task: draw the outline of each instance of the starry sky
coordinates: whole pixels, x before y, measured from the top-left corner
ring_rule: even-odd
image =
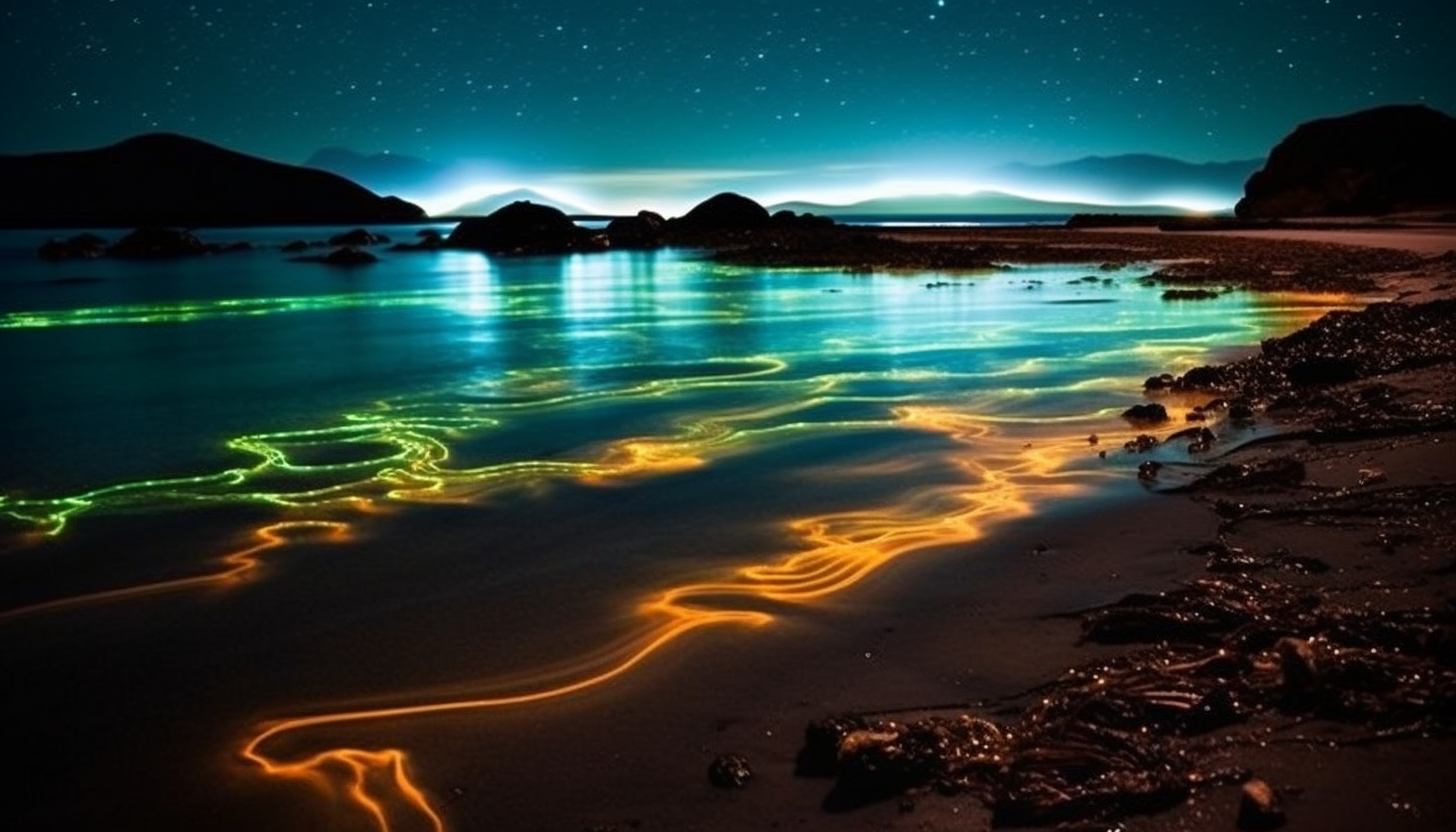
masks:
[[[1149,152],[1195,161],[1258,158],[1300,121],[1385,103],[1419,102],[1456,112],[1456,4],[1431,0],[1207,0],[1190,4],[1132,0],[635,0],[440,0],[430,5],[379,0],[208,0],[30,0],[2,11],[4,90],[0,153],[93,147],[153,129],[180,132],[269,158],[298,163],[325,146],[410,155],[445,164],[465,160],[492,185],[544,185],[587,200],[616,192],[711,188],[740,181],[782,191],[871,182],[945,180],[1005,161],[1045,163],[1088,155]]]

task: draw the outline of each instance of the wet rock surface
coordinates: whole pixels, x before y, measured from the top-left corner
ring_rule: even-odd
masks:
[[[1142,649],[1071,669],[1056,680],[983,712],[928,716],[907,721],[858,716],[834,717],[809,724],[799,759],[799,774],[836,778],[826,807],[847,808],[917,789],[976,796],[991,809],[994,825],[1018,826],[1109,820],[1176,806],[1201,787],[1249,780],[1249,772],[1228,762],[1228,750],[1270,740],[1267,718],[1333,721],[1356,727],[1354,742],[1374,742],[1408,736],[1447,736],[1456,730],[1456,607],[1385,609],[1342,603],[1328,594],[1242,575],[1202,577],[1181,589],[1132,597],[1083,614],[1083,641],[1102,644],[1145,645]],[[1281,814],[1266,800],[1253,823],[1270,823]]]
[[[751,781],[753,774],[747,758],[743,755],[730,753],[720,755],[713,760],[708,769],[708,779],[713,786],[726,789],[739,788],[745,787]]]
[[[1333,312],[1288,337],[1264,340],[1259,355],[1218,367],[1199,367],[1159,386],[1176,390],[1235,391],[1273,406],[1297,407],[1320,402],[1359,417],[1359,410],[1373,411],[1393,402],[1392,390],[1374,385],[1353,395],[1337,393],[1320,396],[1318,389],[1451,361],[1456,337],[1456,299],[1442,299],[1419,304],[1376,303],[1359,312]]]

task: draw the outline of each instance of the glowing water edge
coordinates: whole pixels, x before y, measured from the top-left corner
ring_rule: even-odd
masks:
[[[408,829],[491,828],[451,811],[464,789],[434,780],[418,746],[489,759],[497,732],[518,732],[559,709],[563,716],[619,712],[642,685],[677,684],[669,647],[789,625],[824,604],[852,607],[857,587],[900,558],[935,551],[973,559],[988,529],[1067,499],[1128,487],[1136,460],[1114,451],[1131,433],[1116,414],[1139,398],[1141,377],[1206,361],[1211,352],[1289,330],[1350,299],[1231,294],[1198,303],[1168,303],[1137,280],[1148,268],[1031,267],[981,275],[877,275],[733,269],[674,252],[499,260],[466,253],[393,255],[374,267],[344,272],[286,262],[273,250],[162,264],[37,264],[9,237],[0,300],[0,360],[7,388],[0,480],[0,633],[6,659],[7,748],[24,773],[7,777],[25,828]],[[520,715],[512,725],[482,721],[497,711]]]

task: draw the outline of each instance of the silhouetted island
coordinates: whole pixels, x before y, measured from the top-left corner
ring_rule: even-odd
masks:
[[[0,208],[0,227],[107,227],[174,226],[195,227],[366,223],[418,221],[426,217],[422,208],[395,197],[382,197],[333,173],[264,160],[180,135],[160,133],[139,136],[99,149],[0,157],[0,190],[6,197]]]
[[[1456,119],[1423,105],[1388,105],[1344,116],[1317,120],[1301,124],[1272,150],[1264,167],[1251,176],[1235,209],[1238,217],[1248,219],[1286,217],[1373,216],[1424,210],[1448,210],[1456,207]]]
[[[518,201],[501,208],[484,217],[474,217],[463,219],[445,240],[445,247],[508,254],[559,254],[583,251],[599,250],[604,247],[589,231],[577,225],[563,212],[557,208],[525,201]]]

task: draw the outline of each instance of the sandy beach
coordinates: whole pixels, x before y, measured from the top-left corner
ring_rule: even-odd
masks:
[[[483,694],[449,686],[480,665],[520,668],[484,692],[543,691],[612,666],[640,626],[627,598],[595,596],[589,569],[562,578],[580,607],[553,613],[524,596],[487,611],[469,607],[469,594],[397,603],[379,585],[409,586],[430,564],[431,541],[456,549],[489,534],[501,574],[538,569],[528,539],[571,545],[573,529],[543,529],[501,507],[466,520],[443,505],[402,518],[388,539],[355,541],[342,574],[328,542],[339,529],[316,520],[290,557],[264,561],[287,575],[271,598],[240,595],[226,622],[209,617],[206,594],[161,594],[133,606],[91,605],[74,619],[23,614],[3,623],[24,666],[49,672],[48,689],[72,683],[66,661],[46,646],[64,644],[95,661],[73,682],[157,686],[146,716],[77,712],[32,781],[58,796],[68,754],[87,754],[95,732],[158,756],[175,746],[210,760],[140,802],[131,794],[155,759],[118,760],[116,781],[89,784],[87,816],[116,804],[127,818],[222,829],[377,829],[382,824],[313,770],[388,798],[380,809],[388,829],[651,830],[932,830],[1065,822],[1082,829],[1231,829],[1247,782],[1267,782],[1290,829],[1450,829],[1456,809],[1444,780],[1456,759],[1450,721],[1451,625],[1456,363],[1446,306],[1456,295],[1456,230],[1167,233],[1046,229],[914,229],[859,244],[844,270],[965,269],[982,262],[1156,263],[1153,285],[1216,291],[1298,290],[1401,304],[1383,317],[1365,313],[1285,339],[1293,346],[1217,356],[1216,386],[1147,392],[1175,413],[1208,403],[1203,421],[1134,426],[1048,450],[1048,458],[1096,467],[1109,484],[1097,497],[1059,496],[1057,471],[1034,469],[1028,479],[1044,487],[1030,517],[1004,510],[984,538],[917,525],[916,555],[868,572],[847,592],[822,596],[768,627],[756,627],[754,600],[728,584],[689,585],[693,604],[731,595],[740,618],[692,632],[604,683],[498,707],[314,724],[305,742],[266,720],[352,708],[383,713],[398,702],[357,692],[414,686],[438,702]],[[673,529],[675,500],[714,498],[671,483],[637,488],[633,505],[570,503],[585,513],[641,511],[644,499],[668,532],[712,548],[773,551],[814,541],[812,530],[761,540],[762,529]],[[247,624],[307,605],[341,612],[296,636],[331,673],[273,651]],[[1341,660],[1349,634],[1328,622],[1389,634],[1393,647],[1371,647],[1373,685],[1334,719],[1328,706],[1346,693]],[[1091,677],[1152,733],[1102,721],[1072,754],[1045,727],[1078,723]],[[407,757],[332,756],[300,776],[263,777],[259,767],[305,758],[313,748],[408,750]],[[196,667],[178,667],[176,651],[236,633],[228,654],[251,662],[239,677],[199,650]],[[543,626],[517,642],[499,643],[453,624],[527,620]],[[1193,732],[1183,720],[1225,688],[1243,697]],[[814,765],[805,726],[838,726],[829,763]],[[742,788],[723,788],[708,772],[736,759],[753,772]],[[1169,675],[1168,666],[1218,667],[1207,651],[1235,656],[1229,675]],[[1314,657],[1304,688],[1291,688],[1300,649],[1273,635],[1281,626]],[[220,509],[196,522],[253,527],[255,509]],[[1169,435],[1192,428],[1212,431],[1208,449],[1186,454]],[[160,553],[184,550],[190,530],[179,526],[149,544]],[[1168,445],[1161,456],[1120,450],[1142,432]],[[1109,776],[1067,787],[1068,771],[1106,766]],[[967,756],[967,732],[985,731],[986,761]],[[376,591],[388,615],[349,618]],[[1158,728],[1142,709],[1149,703],[1179,717]],[[750,262],[787,256],[778,250],[723,253]],[[28,804],[33,828],[64,828]],[[652,564],[625,562],[647,582],[662,575]],[[181,635],[167,628],[179,613],[199,623]],[[404,564],[391,544],[422,541]],[[1001,452],[1036,457],[1036,440]],[[267,537],[239,551],[267,556]],[[1414,627],[1424,653],[1401,646]],[[376,667],[400,676],[379,686]],[[699,581],[690,561],[674,569]],[[955,424],[934,435],[949,445]]]
[[[919,720],[990,716],[1004,724],[1069,668],[1116,661],[1150,646],[1087,643],[1078,611],[1103,607],[1135,593],[1159,593],[1208,579],[1236,578],[1303,594],[1328,608],[1418,612],[1449,622],[1453,587],[1451,473],[1456,470],[1452,354],[1448,343],[1419,368],[1304,389],[1300,404],[1258,409],[1258,441],[1216,443],[1211,455],[1139,484],[1135,462],[1123,462],[1129,487],[1114,502],[1058,508],[995,529],[982,558],[957,558],[952,551],[897,564],[856,591],[852,609],[824,608],[810,633],[777,631],[747,646],[710,638],[671,657],[670,682],[639,678],[622,725],[581,725],[561,736],[525,738],[521,766],[489,773],[529,791],[540,766],[561,770],[551,749],[567,743],[585,764],[548,787],[565,805],[584,806],[579,827],[591,829],[980,829],[1003,823],[987,800],[931,778],[904,788],[875,793],[872,780],[801,777],[805,724],[849,714],[886,733],[870,741],[904,754],[904,729]],[[1456,755],[1440,705],[1406,730],[1384,733],[1356,716],[1342,722],[1304,714],[1296,707],[1266,708],[1198,736],[1200,784],[1155,812],[1139,812],[1136,799],[1064,818],[1074,828],[1147,830],[1257,828],[1262,823],[1300,830],[1447,829],[1456,823],[1456,807],[1445,781]],[[915,230],[895,233],[896,238],[943,244],[1090,247],[1114,256],[1120,238],[1140,257],[1179,260],[1202,255],[1229,284],[1228,261],[1293,262],[1310,255],[1331,272],[1305,271],[1300,287],[1314,291],[1374,285],[1377,294],[1415,304],[1452,298],[1456,264],[1440,254],[1456,249],[1456,230],[1371,231],[1292,230],[1181,235],[1129,232]],[[1313,401],[1374,386],[1424,415],[1385,424]],[[732,752],[750,761],[755,777],[742,790],[715,790],[703,773],[716,756]],[[1253,779],[1268,784],[1280,806],[1270,818],[1240,821],[1242,786]],[[1235,472],[1291,465],[1298,474],[1275,480],[1224,478],[1182,493],[1180,488],[1222,465]],[[498,816],[507,827],[536,828],[529,811],[473,804],[467,787],[460,796],[464,816]],[[1399,271],[1365,270],[1367,251],[1350,245],[1395,252]],[[1306,558],[1328,570],[1285,569],[1278,558]],[[1450,677],[1449,650],[1439,648],[1433,669]],[[1251,562],[1230,567],[1209,552],[1237,553]],[[661,780],[656,799],[642,800],[642,780]],[[1227,424],[1210,423],[1218,434],[1241,435]],[[1167,645],[1156,624],[1146,641]],[[1295,249],[1271,249],[1270,241],[1294,241]],[[1433,636],[1450,644],[1448,622]],[[1443,681],[1440,702],[1454,694]],[[1246,507],[1231,518],[1228,504]],[[1287,272],[1273,282],[1287,289]]]
[[[955,546],[922,554],[868,577],[847,600],[824,602],[790,624],[740,639],[731,632],[706,632],[611,686],[552,704],[538,719],[516,714],[460,721],[450,741],[425,741],[416,759],[452,819],[464,819],[463,828],[632,830],[733,829],[882,830],[982,829],[1005,822],[986,795],[932,777],[888,790],[862,779],[845,785],[844,746],[838,776],[804,776],[805,726],[847,715],[871,727],[862,741],[900,755],[905,729],[920,720],[989,719],[1010,726],[1066,670],[1136,654],[1150,645],[1086,643],[1080,614],[1137,593],[1160,593],[1213,577],[1259,580],[1308,594],[1330,609],[1420,610],[1449,619],[1452,587],[1450,487],[1455,464],[1450,343],[1441,358],[1417,369],[1304,390],[1303,395],[1389,384],[1394,400],[1422,403],[1424,416],[1378,427],[1353,423],[1351,413],[1261,402],[1253,429],[1208,422],[1223,439],[1203,458],[1140,483],[1136,456],[1118,460],[1126,484],[1103,502],[1050,503],[1034,517],[997,526],[974,558],[958,557]],[[1133,797],[1062,817],[1076,829],[1189,830],[1233,828],[1239,820],[1243,783],[1266,782],[1281,805],[1272,821],[1296,830],[1448,829],[1456,820],[1446,778],[1456,759],[1445,713],[1387,740],[1357,719],[1338,722],[1264,707],[1197,737],[1198,784],[1149,813]],[[1214,280],[1254,288],[1276,262],[1276,287],[1335,292],[1355,287],[1412,305],[1452,297],[1453,263],[1431,254],[1456,248],[1456,233],[1277,232],[1255,236],[1012,231],[916,230],[894,236],[932,244],[1013,246],[1030,260],[1102,252],[1096,259],[1206,260]],[[1223,480],[1182,493],[1167,493],[1220,467],[1287,465],[1304,473],[1282,479]],[[725,754],[745,762],[753,776],[742,789],[715,788],[707,772]],[[1254,565],[1212,565],[1212,551],[1248,553]],[[1316,573],[1280,568],[1284,556],[1328,565]],[[1230,503],[1263,507],[1232,520],[1217,510]],[[1233,265],[1265,263],[1259,274],[1239,276]],[[1436,628],[1449,644],[1449,624]]]

